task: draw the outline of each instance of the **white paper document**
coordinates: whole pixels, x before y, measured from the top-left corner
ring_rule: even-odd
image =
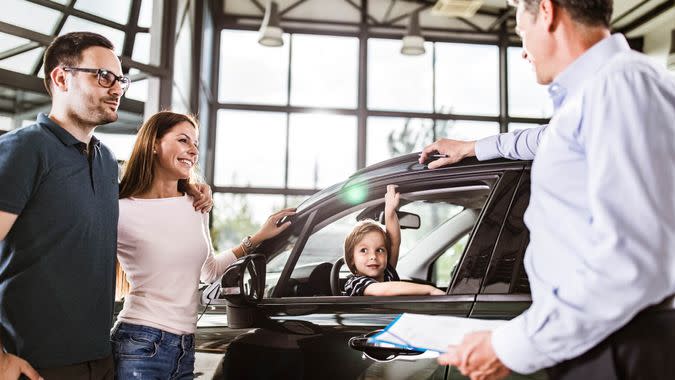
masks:
[[[485,330],[492,330],[506,322],[502,320],[485,320],[446,316],[439,316],[404,313],[392,322],[381,332],[369,338],[368,342],[385,346],[392,345],[398,347],[414,350],[423,351],[430,350],[443,353],[447,351],[448,345],[459,345],[467,333]]]

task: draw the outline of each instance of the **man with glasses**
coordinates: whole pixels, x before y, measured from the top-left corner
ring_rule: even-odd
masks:
[[[31,379],[114,379],[109,336],[113,313],[118,212],[118,166],[112,152],[93,135],[96,126],[116,121],[120,99],[130,84],[129,78],[122,76],[122,68],[110,41],[96,33],[76,32],[57,37],[47,49],[44,56],[45,85],[53,100],[50,115],[40,114],[35,124],[9,132],[0,137],[0,380],[17,379],[22,374]],[[196,208],[206,211],[203,202],[211,203],[210,197],[199,199],[198,189],[191,189]]]
[[[428,165],[432,169],[475,154],[480,160],[501,157],[516,159],[535,159],[532,168],[531,199],[524,219],[530,231],[530,241],[524,260],[532,291],[532,306],[521,315],[490,332],[469,333],[461,344],[439,358],[440,363],[455,365],[472,379],[502,379],[512,370],[527,374],[547,367],[551,379],[674,379],[675,371],[675,219],[675,79],[640,53],[631,50],[623,35],[609,33],[612,0],[510,0],[516,7],[517,30],[523,40],[524,56],[532,64],[539,84],[547,84],[556,111],[548,126],[499,135],[472,142],[440,140],[425,148],[420,161],[435,151],[449,156]]]
[[[109,335],[112,320],[118,208],[118,167],[112,152],[92,135],[96,126],[116,121],[120,99],[129,84],[129,79],[120,75],[123,71],[111,43],[104,37],[93,33],[77,32],[57,37],[44,54],[45,85],[52,98],[50,115],[39,114],[36,124],[7,133],[0,138],[0,341],[6,353],[0,352],[0,379],[16,379],[22,373],[32,380],[42,377],[46,379],[114,378]]]

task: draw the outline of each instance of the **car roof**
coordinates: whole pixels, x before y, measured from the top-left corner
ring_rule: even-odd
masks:
[[[451,173],[468,173],[476,171],[483,171],[501,169],[506,169],[511,167],[520,169],[531,166],[531,161],[518,161],[503,159],[499,159],[484,161],[478,161],[475,157],[467,158],[457,163],[441,168],[432,170],[428,169],[426,164],[418,164],[419,152],[400,156],[374,164],[359,170],[344,181],[337,183],[322,190],[311,196],[299,205],[297,209],[299,213],[309,209],[314,205],[341,192],[347,192],[352,187],[384,178],[392,178],[416,173],[421,174],[428,173],[432,174]]]

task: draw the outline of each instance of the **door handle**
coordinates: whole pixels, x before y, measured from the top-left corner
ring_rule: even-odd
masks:
[[[386,347],[378,346],[368,342],[368,338],[382,331],[383,330],[376,330],[366,334],[350,338],[348,342],[349,347],[355,350],[363,352],[364,355],[376,361],[390,361],[399,356],[413,356],[422,354],[426,351],[413,350],[399,347]]]

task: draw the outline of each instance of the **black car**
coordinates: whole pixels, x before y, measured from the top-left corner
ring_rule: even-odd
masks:
[[[494,319],[510,319],[528,308],[531,301],[529,283],[523,265],[523,256],[530,237],[522,219],[530,194],[530,162],[499,160],[480,162],[472,158],[442,169],[430,170],[417,162],[418,154],[409,154],[359,170],[347,180],[319,192],[300,205],[290,228],[281,235],[266,242],[252,255],[240,259],[227,270],[220,283],[203,290],[202,301],[208,310],[199,325],[197,336],[197,373],[209,378],[246,379],[446,379],[464,378],[456,369],[438,365],[432,354],[393,348],[377,347],[367,343],[367,336],[381,329],[403,312]],[[447,291],[445,296],[373,296],[349,297],[341,294],[348,271],[342,262],[344,238],[357,221],[366,218],[380,220],[387,184],[396,184],[401,195],[400,217],[402,228],[402,245],[397,271],[403,280],[432,285]],[[513,374],[512,378],[545,378],[543,372],[528,376]]]

